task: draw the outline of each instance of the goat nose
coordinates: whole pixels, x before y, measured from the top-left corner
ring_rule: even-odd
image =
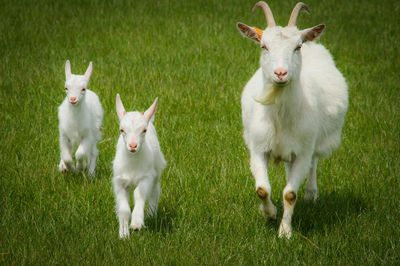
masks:
[[[130,143],[129,146],[131,149],[136,149],[137,148],[137,144],[135,143]]]
[[[75,102],[76,101],[76,97],[72,97],[70,98],[71,102]]]
[[[279,79],[281,79],[285,76],[286,76],[288,72],[286,72],[288,71],[282,68],[277,68],[276,70],[275,68],[274,74],[278,76]]]

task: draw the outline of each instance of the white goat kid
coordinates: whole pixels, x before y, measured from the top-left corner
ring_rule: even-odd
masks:
[[[129,196],[131,187],[135,185],[134,196],[135,205],[132,212],[131,227],[136,231],[140,230],[144,225],[144,209],[146,200],[148,200],[148,215],[152,216],[156,215],[161,190],[160,179],[162,171],[167,165],[161,150],[153,122],[158,100],[157,98],[148,110],[143,113],[139,112],[126,112],[118,93],[116,100],[116,108],[120,123],[120,129],[121,133],[118,140],[115,158],[113,162],[113,178],[112,182],[116,201],[116,209],[119,220],[119,234],[120,238],[129,237],[129,230],[128,226],[130,213]]]
[[[66,80],[65,85],[66,97],[58,109],[59,127],[60,140],[61,160],[59,164],[59,169],[63,174],[67,171],[74,171],[75,169],[72,157],[73,150],[78,146],[75,154],[76,162],[76,170],[82,170],[88,168],[89,175],[93,177],[96,166],[96,159],[98,155],[97,143],[102,137],[100,130],[103,118],[103,110],[98,97],[95,93],[87,88],[92,72],[92,63],[91,61],[84,75],[75,75],[71,73],[71,68],[70,61],[66,60],[65,69]]]
[[[261,66],[248,82],[242,94],[242,117],[244,128],[244,139],[250,151],[250,169],[255,179],[256,191],[262,202],[260,208],[266,218],[276,218],[276,208],[271,201],[271,187],[268,179],[267,166],[269,159],[274,157],[276,162],[283,160],[285,164],[287,183],[283,191],[283,199],[284,211],[279,230],[279,236],[291,237],[292,233],[291,219],[299,187],[309,172],[308,179],[305,186],[305,200],[315,200],[317,196],[316,170],[318,158],[329,156],[333,150],[339,146],[342,128],[348,104],[347,86],[344,77],[337,69],[331,56],[325,47],[312,41],[321,34],[326,26],[322,24],[305,30],[298,30],[295,24],[301,8],[309,11],[307,6],[302,3],[298,3],[293,10],[287,27],[276,26],[271,10],[265,2],[259,1],[252,10],[260,6],[265,14],[268,26],[264,31],[246,25],[242,23],[236,23],[241,34],[259,44],[262,49],[260,61]]]

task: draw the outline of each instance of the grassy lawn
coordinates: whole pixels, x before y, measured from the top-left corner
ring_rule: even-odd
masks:
[[[235,26],[237,21],[263,28],[267,25],[262,11],[250,12],[255,1],[154,1],[0,1],[0,264],[128,264],[132,265],[151,264],[276,264],[347,264],[392,265],[400,263],[400,179],[400,28],[398,24],[400,5],[399,1],[328,1],[306,0],[312,15],[301,14],[298,21],[299,29],[325,22],[327,27],[320,40],[332,53],[338,66],[348,81],[350,102],[340,148],[329,159],[321,161],[317,170],[320,198],[314,204],[305,204],[302,188],[293,219],[294,235],[290,241],[278,238],[278,228],[283,209],[281,196],[285,181],[283,166],[270,166],[270,180],[273,191],[272,198],[278,209],[278,221],[267,223],[258,211],[259,202],[249,168],[249,154],[242,138],[240,99],[242,89],[258,67],[260,49],[250,41],[241,37]],[[111,186],[112,170],[111,165],[119,132],[115,103],[115,93],[120,93],[127,110],[145,110],[158,95],[159,103],[155,124],[168,165],[162,177],[162,190],[158,218],[146,220],[147,227],[126,241],[118,240],[118,225]],[[93,61],[93,73],[89,87],[99,95],[105,114],[102,130],[104,136],[98,147],[100,151],[96,178],[91,180],[81,173],[61,175],[57,168],[59,157],[57,108],[64,98],[64,65],[67,59],[71,60],[73,73],[83,74],[89,62]],[[268,1],[278,24],[285,25],[296,1]]]

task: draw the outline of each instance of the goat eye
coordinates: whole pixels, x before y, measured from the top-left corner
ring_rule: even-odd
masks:
[[[120,131],[121,133],[125,133],[124,129],[121,128]]]
[[[295,51],[299,51],[301,49],[301,45],[300,45],[296,47],[295,50]]]
[[[85,91],[87,89],[83,88],[82,87],[81,91]]]
[[[268,49],[266,45],[265,44],[261,46],[261,48],[267,51],[268,51]]]
[[[65,87],[65,90],[68,91],[68,89],[69,88]]]
[[[143,131],[141,132],[146,133],[147,131],[147,129],[143,129]]]

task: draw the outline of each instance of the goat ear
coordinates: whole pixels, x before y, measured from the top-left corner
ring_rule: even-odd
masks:
[[[126,114],[126,113],[125,109],[123,105],[119,94],[117,94],[116,97],[116,111],[119,118],[119,120],[121,120],[123,116],[127,115]]]
[[[72,75],[71,72],[71,65],[69,60],[67,60],[65,64],[65,70],[66,80],[70,79],[71,75]]]
[[[254,41],[259,42],[261,38],[261,36],[263,32],[261,29],[254,28],[240,22],[239,21],[236,25],[238,29],[243,36],[248,38]]]
[[[301,37],[303,41],[304,42],[308,41],[312,41],[316,38],[320,36],[323,31],[325,27],[324,23],[319,25],[315,26],[311,28],[307,29],[301,31]]]
[[[85,79],[88,80],[89,80],[92,73],[92,62],[90,62],[88,67],[84,75]]]
[[[148,122],[149,120],[150,122],[150,120],[153,116],[156,110],[156,109],[158,102],[158,96],[153,103],[144,113],[144,115]]]

